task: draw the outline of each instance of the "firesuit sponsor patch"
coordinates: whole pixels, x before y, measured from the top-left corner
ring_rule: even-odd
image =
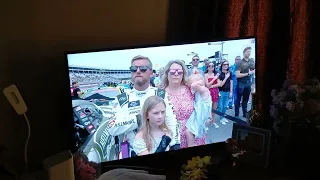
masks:
[[[140,101],[138,100],[136,101],[132,101],[128,103],[128,108],[132,108],[135,107],[140,106]]]
[[[119,104],[121,107],[128,102],[128,98],[126,93],[123,93],[117,96],[117,97]]]
[[[130,110],[129,115],[135,114],[139,114],[141,111],[141,109],[136,109],[138,110],[131,111]]]
[[[108,127],[109,129],[113,127],[120,127],[128,125],[133,124],[135,123],[134,119],[132,119],[130,120],[117,123],[116,124],[115,120],[110,121],[108,125]]]
[[[162,89],[157,89],[157,93],[156,91],[157,96],[158,96],[164,99],[165,97],[165,95],[166,91]]]
[[[134,119],[131,119],[131,120],[120,122],[115,124],[115,127],[119,127],[128,125],[133,124],[135,123]]]

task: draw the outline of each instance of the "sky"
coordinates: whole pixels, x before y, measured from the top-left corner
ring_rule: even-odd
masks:
[[[251,47],[252,49],[251,57],[255,59],[255,45],[254,39],[242,39],[240,40],[235,40],[219,42],[211,42],[211,45],[207,44],[210,42],[203,43],[169,46],[165,46],[146,48],[133,49],[125,50],[107,51],[95,52],[72,54],[68,54],[68,62],[69,66],[86,67],[106,69],[127,70],[129,69],[131,60],[134,56],[140,55],[149,57],[153,64],[153,68],[157,70],[161,67],[165,66],[170,60],[178,59],[183,60],[187,63],[191,62],[192,56],[192,52],[197,53],[201,60],[214,55],[216,51],[222,51],[222,43],[223,45],[223,54],[228,54],[225,57],[232,65],[236,56],[243,56],[242,50],[247,47]]]

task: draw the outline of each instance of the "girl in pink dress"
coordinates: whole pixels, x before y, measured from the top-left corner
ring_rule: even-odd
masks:
[[[170,61],[166,66],[164,75],[163,80],[163,86],[168,94],[169,101],[172,103],[174,112],[179,125],[181,141],[180,148],[187,148],[188,146],[186,135],[186,124],[191,115],[194,110],[194,96],[189,88],[185,85],[186,79],[187,70],[183,62],[178,60]],[[202,138],[196,138],[194,145],[197,146],[206,144],[205,138],[207,137],[203,136]]]
[[[215,71],[215,66],[213,62],[210,62],[207,67],[207,71],[205,75],[206,83],[206,87],[209,88],[210,93],[212,100],[212,108],[216,110],[217,108],[218,101],[219,97],[219,91],[218,87],[220,87],[220,83],[219,76],[220,74]],[[218,128],[220,127],[215,123],[215,115],[216,114],[212,113],[212,120],[211,122],[213,127]]]

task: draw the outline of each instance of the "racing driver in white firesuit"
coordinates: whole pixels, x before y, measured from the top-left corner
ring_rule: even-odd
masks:
[[[134,83],[134,88],[128,92],[118,95],[116,99],[113,103],[115,113],[114,120],[110,121],[109,126],[109,133],[113,136],[117,136],[125,134],[126,138],[130,145],[131,145],[135,137],[137,131],[141,123],[140,120],[140,112],[144,102],[149,96],[157,95],[165,99],[166,107],[166,117],[165,121],[168,127],[173,134],[171,141],[169,145],[171,149],[175,150],[180,148],[180,130],[177,122],[176,117],[173,111],[173,107],[169,101],[165,90],[160,89],[150,86],[150,80],[153,72],[152,67],[152,63],[148,57],[141,56],[137,56],[132,59],[130,68],[132,80]]]

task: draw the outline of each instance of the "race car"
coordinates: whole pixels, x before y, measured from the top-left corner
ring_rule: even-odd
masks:
[[[88,156],[89,160],[98,163],[102,162],[115,160],[117,159],[120,151],[120,144],[123,140],[123,138],[119,136],[111,136],[108,131],[109,122],[112,120],[113,112],[108,113],[104,110],[98,106],[91,102],[83,100],[73,100],[72,103],[74,117],[75,129],[76,134],[75,135],[76,140],[78,149],[82,152]]]
[[[112,102],[116,97],[117,96],[122,93],[121,89],[117,87],[106,87],[102,88],[92,89],[91,90],[86,92],[82,98],[84,100],[90,101],[98,106],[108,114],[112,112],[113,107],[110,102]]]

